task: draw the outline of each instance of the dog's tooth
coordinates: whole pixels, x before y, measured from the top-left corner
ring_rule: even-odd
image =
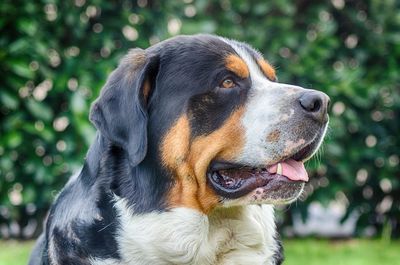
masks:
[[[277,165],[277,169],[276,174],[282,175],[282,167],[281,163],[278,163]]]

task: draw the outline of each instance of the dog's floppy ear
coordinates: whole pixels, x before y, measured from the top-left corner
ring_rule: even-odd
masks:
[[[154,74],[158,59],[153,55],[147,55],[145,50],[139,49],[132,49],[121,61],[117,69],[112,72],[103,88],[99,97],[92,105],[90,115],[90,119],[103,136],[117,146],[121,147],[128,153],[130,164],[134,167],[143,160],[147,151],[147,126],[148,116],[146,108],[146,104],[147,98],[150,92],[150,75]]]

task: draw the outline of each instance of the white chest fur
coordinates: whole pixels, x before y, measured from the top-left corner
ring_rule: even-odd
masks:
[[[254,205],[216,210],[208,216],[191,209],[183,208],[176,208],[167,212],[157,213],[151,213],[144,215],[134,215],[126,206],[125,200],[118,200],[116,204],[120,217],[121,227],[117,235],[122,261],[110,260],[93,260],[93,264],[146,265],[182,264],[205,265],[225,265],[260,264],[273,265],[272,257],[277,246],[274,239],[275,233],[275,226],[272,206],[266,205],[260,206]]]

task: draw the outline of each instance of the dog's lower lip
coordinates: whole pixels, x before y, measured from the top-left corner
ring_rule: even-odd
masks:
[[[293,181],[284,176],[277,174],[268,172],[266,168],[253,168],[245,166],[239,166],[241,167],[227,168],[210,171],[207,174],[208,180],[216,192],[226,198],[232,198],[230,199],[238,198],[247,194],[257,188],[263,187],[265,188],[269,187],[271,183],[290,183],[303,182],[301,181]],[[220,167],[225,166],[225,167],[229,164],[220,164]]]

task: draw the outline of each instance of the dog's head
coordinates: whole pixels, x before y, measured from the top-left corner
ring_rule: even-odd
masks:
[[[274,69],[258,52],[243,43],[208,35],[177,37],[160,43],[145,50],[135,49],[126,56],[110,77],[98,100],[92,106],[91,119],[104,137],[126,151],[131,167],[137,167],[144,163],[153,166],[158,174],[163,174],[171,183],[165,187],[164,198],[168,207],[188,207],[207,212],[218,206],[239,205],[257,203],[289,203],[298,197],[308,179],[303,163],[316,152],[324,136],[328,121],[327,111],[329,99],[324,93],[292,85],[277,83]]]

